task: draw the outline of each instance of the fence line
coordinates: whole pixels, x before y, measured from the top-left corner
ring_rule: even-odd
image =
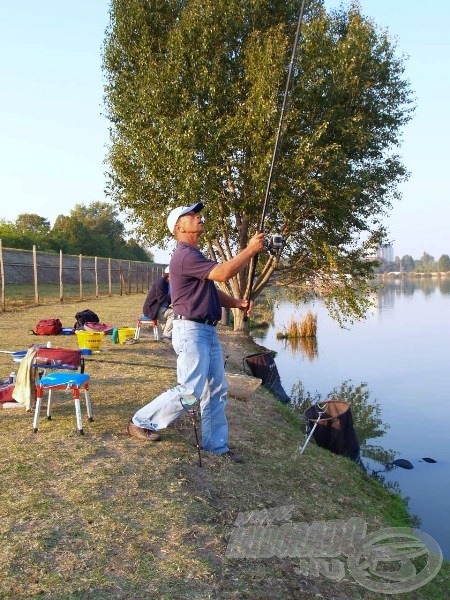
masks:
[[[37,251],[35,245],[32,250],[4,249],[0,238],[0,271],[2,312],[19,307],[26,307],[55,302],[79,301],[103,296],[124,295],[135,293],[146,293],[155,279],[162,275],[166,265],[137,261],[79,255],[64,255],[60,250],[59,254]]]

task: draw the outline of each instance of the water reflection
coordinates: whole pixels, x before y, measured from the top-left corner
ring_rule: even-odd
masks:
[[[318,344],[317,337],[299,337],[287,338],[283,339],[283,346],[285,350],[289,350],[292,356],[298,353],[302,353],[302,355],[310,361],[312,361],[319,356],[318,348]]]
[[[438,291],[444,294],[450,294],[450,277],[434,278],[430,277],[416,278],[408,278],[404,277],[399,279],[387,280],[383,282],[378,282],[379,287],[378,292],[379,298],[384,302],[390,302],[390,299],[395,300],[399,295],[412,296],[416,293],[421,293],[425,296],[429,296],[434,294]]]
[[[439,289],[442,294],[450,294],[450,278],[442,278],[441,280],[440,278],[438,285]]]
[[[364,320],[343,329],[330,318],[324,306],[319,302],[297,306],[282,297],[274,307],[270,323],[264,330],[251,331],[256,342],[276,352],[276,362],[283,387],[292,397],[327,398],[334,389],[362,398],[352,410],[358,435],[361,441],[364,463],[370,463],[369,471],[378,470],[390,487],[400,486],[402,497],[409,497],[410,511],[420,517],[422,529],[438,542],[446,557],[450,559],[450,521],[447,516],[450,493],[450,463],[447,432],[443,424],[450,420],[450,404],[447,399],[450,380],[448,341],[450,337],[450,278],[424,278],[420,279],[400,279],[382,283],[381,287],[373,292],[373,308]],[[311,349],[300,343],[289,344],[276,338],[276,334],[292,317],[301,318],[310,309],[318,314],[317,342]],[[385,467],[398,457],[408,459],[415,467],[411,470]],[[366,426],[364,417],[368,406],[373,411]],[[420,457],[433,457],[437,464],[429,464]],[[348,384],[351,388],[346,389],[345,382],[367,382],[360,385]],[[369,389],[376,402],[364,396]]]

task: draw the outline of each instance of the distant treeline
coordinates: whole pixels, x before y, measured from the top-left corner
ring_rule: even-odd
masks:
[[[413,259],[411,255],[405,255],[402,257],[396,257],[392,262],[381,259],[379,259],[380,264],[375,270],[376,273],[387,273],[391,272],[414,273],[445,273],[450,271],[450,255],[444,254],[437,260],[432,256],[425,252],[424,252],[421,258],[417,260]]]
[[[132,237],[128,234],[123,223],[119,220],[119,214],[112,205],[104,202],[95,202],[89,205],[77,204],[71,211],[69,216],[59,215],[52,227],[49,220],[36,214],[20,214],[15,221],[11,222],[0,219],[0,237],[3,241],[3,247],[30,250],[35,246],[40,252],[48,252],[92,256],[147,262],[154,260],[151,252],[147,251]]]

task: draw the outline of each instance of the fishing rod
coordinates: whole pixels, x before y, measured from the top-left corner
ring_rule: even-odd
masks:
[[[297,50],[303,19],[306,0],[302,0],[297,25],[285,87],[277,132],[272,157],[263,205],[262,213],[258,228],[258,232],[264,232],[264,222],[266,217],[276,161],[280,145],[287,104],[288,95],[290,90]],[[252,257],[249,268],[248,283],[247,288],[243,298],[250,301],[254,281],[258,256],[257,254]],[[275,251],[283,247],[283,241],[281,235],[274,235],[272,240],[265,244],[269,251]],[[248,319],[247,315],[244,315],[244,322]]]

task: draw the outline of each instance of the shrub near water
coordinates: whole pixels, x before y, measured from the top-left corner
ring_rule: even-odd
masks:
[[[284,339],[311,338],[311,337],[315,338],[317,334],[317,316],[311,312],[309,310],[305,317],[299,321],[292,319],[287,327],[281,332],[277,332],[277,339]]]

